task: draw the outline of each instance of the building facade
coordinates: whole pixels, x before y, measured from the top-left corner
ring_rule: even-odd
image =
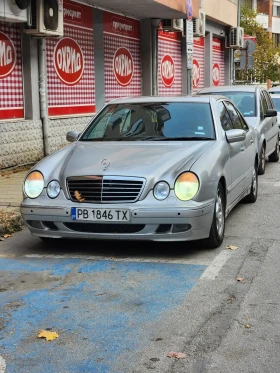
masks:
[[[68,130],[82,130],[96,113],[109,101],[117,97],[148,95],[181,95],[187,93],[187,73],[186,39],[184,31],[166,31],[161,24],[163,19],[186,19],[186,0],[145,0],[141,2],[125,1],[97,0],[78,1],[70,0],[58,0],[63,13],[63,36],[40,38],[26,31],[32,20],[26,21],[24,11],[16,9],[21,0],[4,0],[7,9],[8,2],[13,3],[11,9],[12,15],[4,15],[0,4],[0,169],[35,162],[58,149],[66,145],[65,136]],[[230,84],[231,79],[231,52],[226,46],[226,37],[230,27],[237,27],[237,1],[223,0],[205,0],[201,2],[188,0],[194,19],[199,19],[201,12],[205,14],[205,34],[193,38],[193,69],[192,80],[193,92],[206,86]],[[31,0],[31,4],[41,6],[38,0]]]

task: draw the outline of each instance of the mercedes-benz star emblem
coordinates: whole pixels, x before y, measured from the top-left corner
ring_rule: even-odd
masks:
[[[103,167],[104,172],[109,166],[110,164],[110,161],[106,159],[103,159],[101,163]]]

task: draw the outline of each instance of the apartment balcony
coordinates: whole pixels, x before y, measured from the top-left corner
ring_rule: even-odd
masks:
[[[237,26],[237,16],[238,10],[237,6],[238,0],[203,0],[202,3],[202,9],[206,14],[208,19],[219,23],[225,25],[235,27]]]

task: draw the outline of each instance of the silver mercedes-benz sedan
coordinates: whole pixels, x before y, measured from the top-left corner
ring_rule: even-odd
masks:
[[[218,247],[223,242],[226,216],[243,197],[249,202],[255,202],[257,198],[258,184],[257,174],[258,164],[257,141],[254,130],[249,127],[240,113],[231,101],[224,97],[214,96],[196,97],[148,97],[117,99],[107,104],[82,133],[69,132],[66,137],[71,144],[42,160],[27,174],[23,187],[24,198],[21,205],[21,212],[32,234],[45,239],[61,238],[177,241],[205,239],[205,244],[210,248]]]

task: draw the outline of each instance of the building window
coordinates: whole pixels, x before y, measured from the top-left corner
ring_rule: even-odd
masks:
[[[280,34],[273,33],[272,36],[273,43],[275,47],[276,47],[280,46]]]
[[[280,17],[280,6],[274,5],[273,6],[273,16]]]

